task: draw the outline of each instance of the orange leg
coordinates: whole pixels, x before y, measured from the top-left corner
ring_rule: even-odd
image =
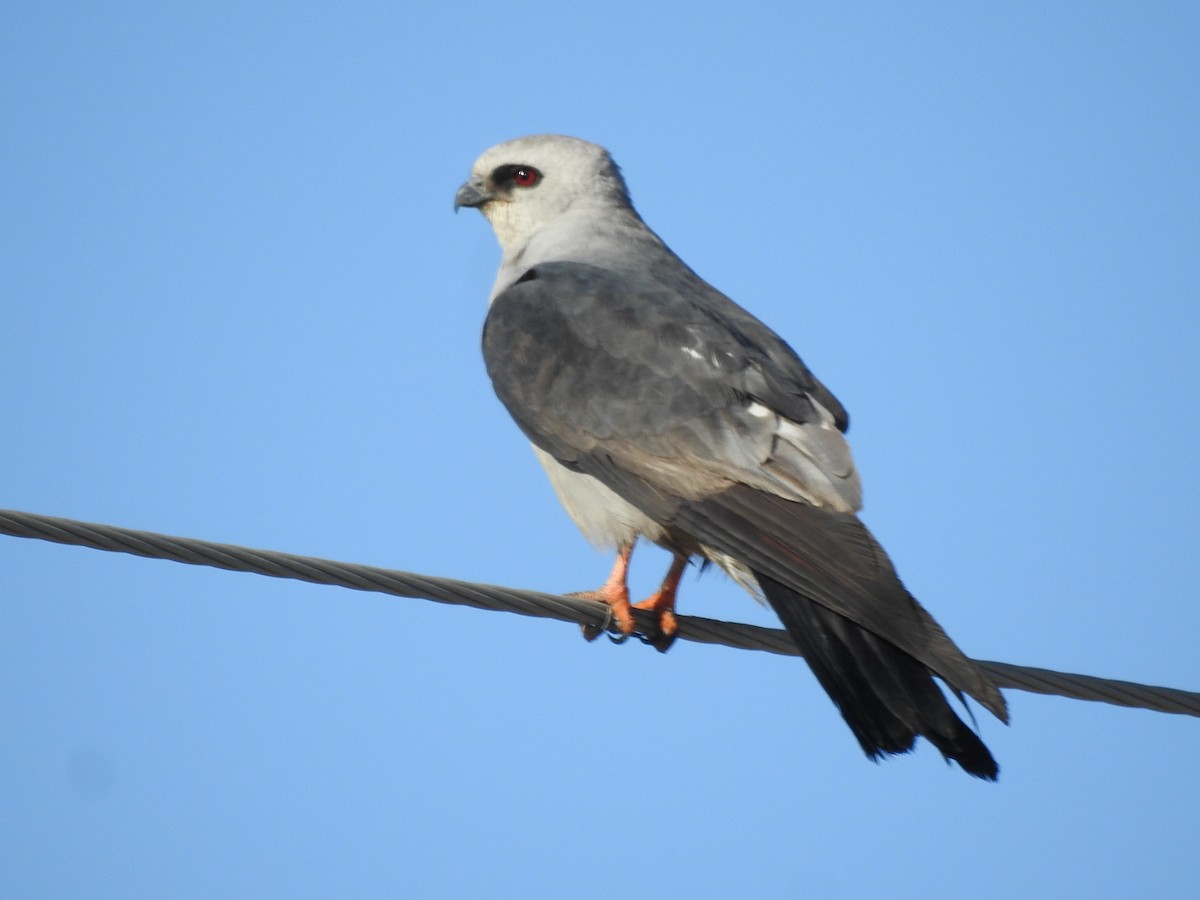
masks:
[[[605,584],[596,590],[575,593],[567,595],[602,602],[609,606],[612,612],[612,617],[623,636],[632,634],[636,625],[632,614],[627,581],[630,562],[634,544],[620,546],[614,566]],[[599,626],[581,625],[584,637],[589,641],[595,640],[605,629]]]
[[[677,591],[687,564],[687,556],[676,556],[658,591],[645,600],[630,605],[627,581],[633,544],[620,547],[614,566],[605,584],[596,590],[576,593],[569,595],[598,601],[610,606],[612,619],[623,638],[633,634],[636,629],[636,623],[631,610],[635,608],[655,612],[658,616],[658,633],[650,642],[661,652],[665,652],[675,640],[678,632],[678,624],[674,611]],[[588,641],[594,640],[606,630],[599,626],[584,625],[580,628]]]
[[[650,642],[661,652],[665,652],[675,640],[678,632],[678,624],[674,610],[678,588],[687,564],[687,556],[676,555],[658,591],[650,597],[633,605],[634,608],[649,610],[657,613],[659,618],[659,634]]]

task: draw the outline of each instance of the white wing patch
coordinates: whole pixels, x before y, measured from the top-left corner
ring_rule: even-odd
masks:
[[[757,402],[752,402],[747,408],[747,412],[751,415],[757,418],[764,418],[775,415],[769,408]]]
[[[752,402],[745,411],[758,419],[774,417],[774,427],[769,451],[761,463],[761,486],[779,495],[803,500],[818,506],[845,512],[855,512],[861,508],[862,500],[861,484],[848,443],[836,426],[833,416],[817,402],[812,402],[820,417],[815,421],[801,424],[789,420],[760,403]]]

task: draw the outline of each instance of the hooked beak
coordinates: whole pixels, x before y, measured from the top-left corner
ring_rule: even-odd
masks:
[[[454,204],[455,213],[462,207],[478,208],[492,199],[493,195],[487,190],[482,179],[478,177],[472,177],[459,188],[456,194]]]

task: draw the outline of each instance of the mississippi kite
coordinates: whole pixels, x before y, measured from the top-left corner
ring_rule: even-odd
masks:
[[[689,558],[711,561],[773,608],[870,759],[909,751],[920,734],[974,777],[995,780],[999,768],[981,739],[959,719],[933,678],[937,676],[960,698],[967,693],[1004,722],[1008,716],[1002,694],[905,589],[885,552],[855,515],[861,505],[860,483],[844,433],[849,419],[842,405],[777,334],[700,278],[647,227],[633,207],[622,175],[606,150],[577,138],[542,134],[493,146],[477,160],[454,205],[479,208],[493,226],[503,252],[484,330],[483,354],[497,394],[533,446],[567,512],[591,541],[617,549],[617,561],[605,586],[587,594],[610,605],[616,626],[627,635],[634,629],[626,577],[633,546],[642,536],[675,554],[661,589],[638,606],[658,613],[660,650],[673,639],[675,592]]]

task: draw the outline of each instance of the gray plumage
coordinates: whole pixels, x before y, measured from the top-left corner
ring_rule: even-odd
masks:
[[[574,138],[542,135],[500,144],[480,157],[455,204],[476,206],[490,219],[504,251],[484,332],[484,357],[497,394],[532,443],[567,511],[590,539],[602,545],[629,546],[641,535],[676,552],[712,560],[753,593],[771,604],[870,757],[908,751],[922,734],[971,774],[994,779],[998,768],[981,740],[959,720],[931,677],[935,675],[1005,719],[1005,704],[998,690],[904,589],[885,553],[855,515],[861,504],[861,486],[844,433],[849,421],[844,408],[777,334],[697,276],[645,225],[631,205],[623,178],[605,150]]]

